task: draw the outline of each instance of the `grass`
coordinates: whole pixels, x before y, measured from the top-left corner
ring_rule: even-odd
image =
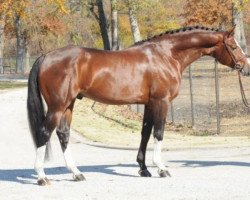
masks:
[[[77,100],[74,108],[72,124],[72,128],[90,140],[99,143],[112,146],[118,146],[138,148],[141,136],[140,136],[142,121],[142,115],[132,112],[127,105],[121,106],[103,105],[105,104],[96,103],[93,110],[91,107],[94,102],[85,98],[81,101]],[[201,131],[193,129],[187,126],[179,125],[167,124],[165,129],[164,140],[165,149],[187,148],[200,147],[216,147],[246,146],[250,144],[250,137],[246,135],[231,136],[225,135],[220,136],[216,135],[212,135],[207,131]],[[153,140],[151,136],[149,143],[149,147],[153,148]]]
[[[0,81],[0,90],[14,89],[19,88],[26,87],[27,85],[27,83],[20,82],[6,81]]]
[[[113,144],[113,143],[125,145],[129,145],[136,135],[140,132],[141,124],[140,115],[129,111],[126,106],[112,106],[96,103],[93,110],[91,108],[94,102],[88,99],[85,99],[81,101],[76,101],[75,110],[74,108],[72,125],[73,129],[74,129],[82,134],[87,138],[93,141],[109,144]],[[124,112],[128,112],[125,115]]]

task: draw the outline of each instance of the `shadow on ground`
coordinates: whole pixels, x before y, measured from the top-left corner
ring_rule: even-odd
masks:
[[[0,182],[2,181],[11,182],[15,182],[25,184],[36,184],[36,179],[37,179],[35,171],[32,169],[0,169]],[[138,168],[138,166],[134,164],[119,164],[115,165],[104,165],[84,166],[78,166],[78,168],[83,174],[93,172],[101,173],[120,176],[131,177],[137,177],[137,176],[126,174],[118,173],[115,168],[118,167],[134,167]],[[69,174],[70,172],[64,167],[55,167],[51,168],[45,168],[45,174],[48,175],[52,175]]]
[[[190,160],[172,160],[167,162],[174,163],[180,163],[182,167],[205,167],[222,166],[228,166],[245,167],[250,167],[250,163],[246,162],[228,161],[208,161]]]
[[[21,183],[22,184],[36,184],[36,178],[35,171],[32,169],[0,169],[0,181]],[[202,167],[225,166],[246,167],[250,167],[250,163],[248,162],[226,161],[209,161],[187,160],[172,160],[168,162],[171,163],[178,163],[182,164],[181,167]],[[88,173],[94,172],[107,174],[119,176],[130,177],[139,177],[139,174],[138,176],[127,174],[117,173],[116,168],[124,167],[125,168],[134,167],[132,168],[137,168],[139,167],[135,164],[118,164],[114,165],[104,165],[82,166],[78,166],[78,168],[83,174]],[[48,175],[52,175],[69,174],[69,171],[64,167],[55,167],[51,168],[45,168],[45,173]],[[56,181],[62,181],[60,180],[53,180]],[[71,180],[66,180],[69,181],[73,181]]]

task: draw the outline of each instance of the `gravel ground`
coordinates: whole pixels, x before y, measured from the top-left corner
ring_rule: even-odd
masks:
[[[80,170],[83,172],[87,180],[83,182],[73,182],[71,175],[65,168],[62,154],[57,140],[54,133],[52,140],[52,145],[54,157],[53,161],[46,164],[46,172],[53,185],[41,187],[36,184],[36,177],[33,167],[35,152],[28,129],[26,109],[26,88],[13,91],[0,93],[0,124],[0,196],[0,200],[39,199],[116,199],[186,199],[223,199],[227,200],[234,199],[250,199],[250,147],[240,147],[203,149],[187,148],[189,149],[172,150],[163,152],[163,160],[169,168],[172,178],[158,178],[157,169],[153,167],[151,162],[152,152],[148,151],[147,162],[153,178],[142,178],[137,175],[138,168],[135,160],[137,151],[117,149],[102,148],[88,145],[84,143],[84,139],[80,138],[75,134],[72,135],[71,143],[72,153]]]

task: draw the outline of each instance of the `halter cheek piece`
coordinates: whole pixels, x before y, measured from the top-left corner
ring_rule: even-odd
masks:
[[[239,63],[241,60],[245,58],[245,56],[240,57],[242,58],[236,59],[235,56],[230,48],[226,43],[224,39],[224,42],[223,42],[227,50],[234,62],[234,64],[235,64],[233,68],[238,71],[238,75],[239,81],[240,89],[242,100],[244,104],[247,108],[250,108],[250,105],[246,97],[242,82],[240,74],[240,71],[241,73],[244,67],[244,64],[242,67]],[[233,49],[233,52],[236,48],[237,49],[237,47]]]
[[[230,55],[233,60],[235,65],[234,65],[233,69],[234,69],[240,72],[243,70],[244,66],[244,65],[242,66],[239,64],[241,60],[242,60],[246,57],[244,56],[243,56],[238,59],[236,59],[236,58],[232,51],[236,50],[238,47],[237,47],[232,50],[230,48],[225,41],[224,39],[224,43],[223,41],[225,48],[226,46],[226,49]]]

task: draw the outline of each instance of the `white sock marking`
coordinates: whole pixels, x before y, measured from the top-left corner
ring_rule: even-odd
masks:
[[[45,155],[46,145],[43,146],[38,148],[37,147],[36,157],[35,164],[35,168],[34,166],[36,173],[37,171],[38,179],[38,180],[46,177],[46,176],[44,172],[43,163],[44,165],[44,159]]]
[[[64,153],[64,157],[67,168],[75,175],[76,175],[81,173],[77,168],[75,165],[75,164],[72,158],[71,151],[69,147],[70,146],[68,146],[65,151]]]
[[[161,157],[162,141],[158,141],[155,137],[154,140],[154,144],[155,142],[154,146],[153,161],[153,162],[159,169],[163,170],[167,170],[167,169],[163,163]]]

